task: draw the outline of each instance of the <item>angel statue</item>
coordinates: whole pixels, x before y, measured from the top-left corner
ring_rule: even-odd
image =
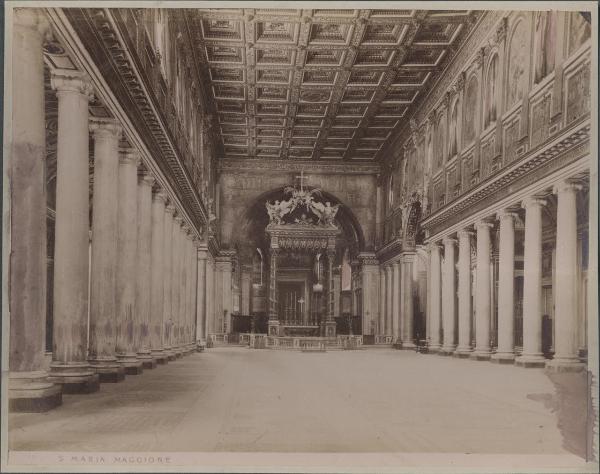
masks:
[[[279,201],[275,201],[274,205],[273,203],[272,205],[268,200],[266,203],[267,212],[269,217],[270,223],[274,223],[279,224],[281,223],[281,217],[279,214]]]
[[[334,222],[335,217],[338,211],[340,205],[338,204],[332,206],[330,202],[326,202],[323,212],[323,218],[325,222],[325,224],[330,225],[335,225]]]

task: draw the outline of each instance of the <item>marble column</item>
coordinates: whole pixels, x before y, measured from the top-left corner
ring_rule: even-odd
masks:
[[[277,336],[279,332],[279,326],[277,306],[277,264],[279,249],[270,248],[270,262],[269,285],[269,311],[268,334],[272,336]]]
[[[207,306],[206,302],[207,292],[207,251],[198,241],[198,253],[197,260],[198,266],[197,289],[197,302],[196,325],[196,342],[199,344],[200,348],[206,344],[206,328]]]
[[[514,359],[514,263],[515,246],[514,224],[517,214],[504,210],[496,214],[500,224],[499,244],[498,297],[498,345],[496,353],[491,357],[492,362],[507,363],[513,363]]]
[[[376,334],[379,335],[385,335],[386,308],[386,300],[387,302],[386,293],[386,276],[385,271],[382,265],[379,270],[379,290],[380,302],[379,309],[378,326]]]
[[[117,302],[117,356],[127,375],[136,375],[143,372],[143,364],[137,354],[135,331],[137,317],[135,309],[137,266],[137,168],[139,160],[139,153],[132,149],[124,149],[120,155],[119,177],[118,181],[119,191],[118,230]]]
[[[385,336],[393,336],[393,270],[392,265],[388,264],[385,268],[386,274],[386,313]]]
[[[546,364],[542,352],[541,330],[542,326],[541,278],[542,274],[542,208],[546,204],[544,200],[534,197],[523,200],[522,207],[526,209],[525,223],[524,268],[523,315],[523,348],[522,355],[515,359],[515,364],[524,367],[542,367]]]
[[[206,275],[206,292],[205,301],[206,305],[205,332],[205,336],[208,342],[210,335],[215,333],[215,313],[214,309],[215,305],[215,269],[214,258],[211,256],[207,258]],[[269,318],[269,325],[271,320]]]
[[[118,143],[121,132],[121,126],[113,119],[93,119],[90,124],[94,139],[94,163],[91,266],[90,299],[90,333],[89,362],[99,376],[100,382],[117,382],[123,380],[125,375],[124,369],[117,361],[115,350],[117,305],[116,304],[117,235],[118,209],[118,174],[119,166]]]
[[[441,346],[440,332],[441,320],[441,248],[439,244],[435,243],[431,243],[429,247],[430,259],[430,294],[429,307],[430,315],[429,319],[430,327],[429,333],[430,337],[429,347],[428,348],[430,352],[436,352],[440,350]]]
[[[577,191],[582,187],[566,179],[554,186],[554,192],[557,196],[556,264],[555,283],[555,327],[554,358],[546,363],[547,368],[557,371],[579,371],[584,369],[584,365],[580,361],[578,357],[577,330],[577,309],[578,305],[577,292],[578,269],[577,262]]]
[[[336,337],[336,325],[334,317],[334,300],[335,294],[333,269],[335,257],[335,251],[332,249],[328,249],[327,254],[327,303],[325,327],[324,335],[327,337]]]
[[[164,293],[163,304],[163,338],[164,350],[168,360],[175,360],[176,356],[172,346],[173,320],[172,303],[172,287],[174,284],[173,259],[173,248],[174,246],[173,235],[175,208],[172,204],[168,204],[165,209],[164,222],[164,237],[163,241],[164,245],[163,255],[164,263],[163,289]]]
[[[137,340],[136,344],[138,357],[142,362],[144,369],[154,369],[158,363],[151,354],[150,329],[150,310],[151,284],[152,220],[152,190],[155,180],[147,170],[141,170],[138,174],[137,199],[137,258],[136,281],[136,301],[135,305],[136,319],[135,333]]]
[[[176,357],[179,358],[183,355],[180,341],[180,327],[181,323],[180,316],[182,280],[181,281],[182,243],[182,229],[183,219],[179,214],[174,217],[173,232],[173,277],[171,301],[172,315],[173,322],[172,331],[172,346]]]
[[[443,330],[443,345],[440,353],[443,355],[451,355],[454,351],[456,347],[455,337],[456,311],[456,274],[455,269],[456,265],[455,258],[455,250],[456,240],[451,238],[443,238],[444,250],[444,265],[442,277],[442,308]]]
[[[491,355],[490,340],[491,296],[490,280],[491,276],[491,243],[490,230],[493,226],[490,222],[481,221],[475,224],[477,236],[476,278],[475,309],[475,335],[476,345],[471,357],[476,360],[489,360]]]
[[[165,206],[167,201],[167,197],[165,193],[157,189],[152,196],[151,223],[152,227],[151,234],[151,282],[150,305],[150,345],[152,357],[160,364],[166,363],[168,359],[164,347],[164,323],[163,319],[164,315],[164,286],[166,277],[165,272],[164,244],[165,228]]]
[[[10,224],[10,279],[7,297],[10,315],[9,364],[8,394],[10,411],[29,412],[40,412],[49,410],[62,404],[62,395],[60,387],[47,382],[44,359],[46,334],[47,262],[45,143],[44,81],[42,44],[50,31],[48,22],[41,9],[27,8],[15,8],[13,12],[12,49],[12,129],[10,157],[6,162],[10,183],[10,197],[5,202],[10,204],[10,215],[5,217],[5,224]]]
[[[402,340],[402,326],[401,303],[402,286],[403,282],[401,279],[401,265],[399,261],[395,261],[391,266],[392,270],[392,328],[391,333],[393,337],[392,342],[400,347]]]
[[[402,336],[402,349],[414,350],[415,346],[414,339],[414,312],[413,289],[413,269],[415,253],[404,253],[402,257],[402,302],[401,306],[402,310],[402,321],[403,325]]]
[[[57,91],[58,111],[55,245],[54,262],[54,298],[53,359],[51,365],[50,381],[63,385],[63,391],[67,393],[88,393],[97,391],[99,387],[99,377],[89,365],[87,358],[88,279],[89,273],[89,119],[88,104],[93,91],[89,78],[81,72],[70,70],[53,70],[51,79],[52,87]]]
[[[459,249],[458,264],[458,345],[454,355],[457,357],[467,357],[472,353],[471,340],[472,303],[471,282],[471,239],[473,234],[468,230],[462,230],[458,232]]]

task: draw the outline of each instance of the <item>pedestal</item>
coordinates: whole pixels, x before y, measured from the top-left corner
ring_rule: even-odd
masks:
[[[62,394],[61,387],[48,382],[44,371],[37,371],[35,372],[13,372],[9,374],[8,392],[9,398],[9,412],[46,412],[62,404]]]
[[[277,320],[269,320],[268,323],[268,332],[269,336],[275,336],[275,337],[279,335],[279,321]]]
[[[335,338],[336,336],[336,322],[334,321],[326,321],[322,324],[324,324],[324,333],[325,337],[330,338]]]

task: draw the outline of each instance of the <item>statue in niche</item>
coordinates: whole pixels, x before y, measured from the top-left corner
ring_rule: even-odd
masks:
[[[557,13],[554,11],[536,12],[535,33],[535,42],[534,46],[535,50],[535,83],[539,82],[551,72],[554,70],[554,64],[556,28],[556,17]]]
[[[458,148],[458,112],[460,103],[458,99],[453,103],[453,108],[451,113],[449,135],[449,156],[451,157],[458,153]]]

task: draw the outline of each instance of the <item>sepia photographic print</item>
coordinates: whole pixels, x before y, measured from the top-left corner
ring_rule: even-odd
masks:
[[[4,3],[1,472],[278,472],[451,473],[598,472],[598,347],[597,2],[14,1]]]

